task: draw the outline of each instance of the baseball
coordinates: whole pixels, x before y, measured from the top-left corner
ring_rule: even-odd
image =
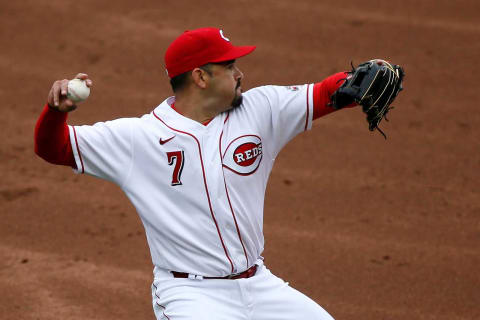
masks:
[[[90,92],[90,88],[87,86],[85,81],[80,79],[73,79],[68,82],[68,87],[67,98],[71,100],[75,103],[81,102],[85,100],[89,97]]]

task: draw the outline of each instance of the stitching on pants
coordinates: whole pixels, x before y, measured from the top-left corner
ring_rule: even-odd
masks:
[[[166,307],[162,305],[159,304],[158,301],[155,301],[155,302],[159,307],[163,308],[162,312],[164,316],[167,320],[171,320],[170,319],[165,313]],[[157,298],[160,299],[160,298],[157,294],[157,288],[158,290],[157,286],[154,286],[156,285],[152,283],[153,287],[155,288],[155,292],[154,293]]]

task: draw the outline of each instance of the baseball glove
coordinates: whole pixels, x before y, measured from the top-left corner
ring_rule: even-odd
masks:
[[[369,125],[369,130],[372,131],[376,129],[386,138],[386,136],[378,126],[384,117],[388,121],[385,115],[394,107],[389,107],[398,94],[403,89],[402,84],[404,72],[400,66],[391,64],[386,61],[379,59],[374,59],[361,64],[355,69],[352,64],[352,69],[348,74],[343,84],[335,91],[331,97],[331,106],[337,109],[342,108],[354,102],[362,106],[363,113],[366,113],[366,118]]]

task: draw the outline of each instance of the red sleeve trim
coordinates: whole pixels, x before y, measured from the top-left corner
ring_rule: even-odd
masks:
[[[313,110],[313,118],[314,120],[330,113],[331,113],[337,110],[330,106],[329,105],[331,102],[330,98],[335,91],[343,84],[347,76],[347,72],[340,72],[335,74],[328,77],[322,81],[314,85],[313,94],[314,105]],[[346,107],[351,107],[356,106],[356,104],[352,104]]]
[[[73,131],[74,133],[74,137],[77,151],[81,164],[82,167],[81,170],[82,175],[84,172],[84,166],[82,156],[80,151],[78,142],[76,132],[75,127],[72,126]]]
[[[306,105],[307,109],[306,116],[305,127],[304,131],[307,131],[308,127],[309,118],[310,108],[310,85],[307,85],[307,97],[306,101],[307,101]]]
[[[73,152],[70,141],[69,130],[66,121],[67,117],[67,113],[60,112],[50,108],[47,103],[38,119],[35,128],[34,141],[35,153],[42,158],[47,161],[54,164],[71,166],[71,167],[76,168],[76,164],[74,159]]]

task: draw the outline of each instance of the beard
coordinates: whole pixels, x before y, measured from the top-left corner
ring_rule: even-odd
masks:
[[[243,97],[241,92],[239,95],[235,94],[235,96],[233,100],[232,101],[231,105],[232,109],[239,107],[242,103],[243,101]],[[242,81],[238,80],[237,85],[235,89],[235,93],[237,90],[241,85],[241,82]]]
[[[242,103],[243,101],[243,97],[240,93],[240,95],[236,95],[233,100],[231,104],[232,109],[235,108],[239,107]]]

